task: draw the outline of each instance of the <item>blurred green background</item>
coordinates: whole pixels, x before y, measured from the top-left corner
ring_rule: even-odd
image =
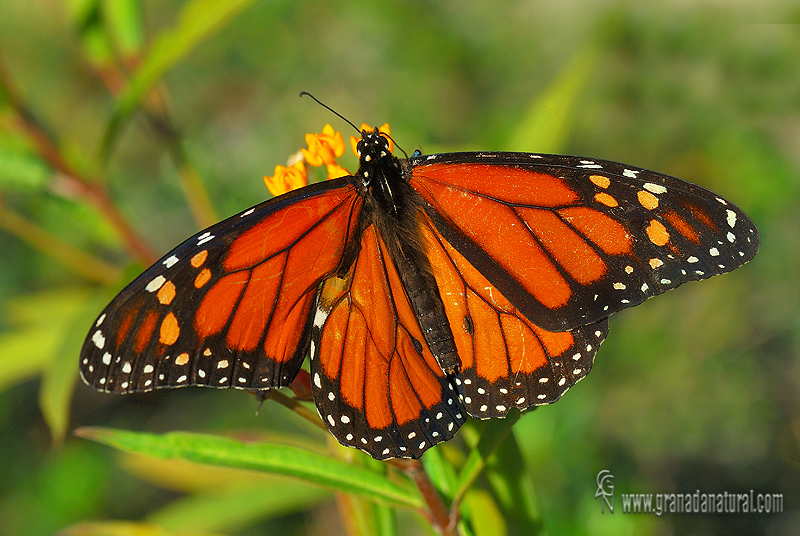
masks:
[[[0,1],[0,63],[5,81],[0,96],[0,358],[0,534],[48,535],[85,520],[149,520],[176,533],[265,534],[345,534],[333,494],[295,481],[213,470],[125,455],[70,434],[77,426],[100,425],[147,431],[191,430],[280,439],[288,434],[324,444],[325,436],[276,404],[267,403],[257,417],[254,399],[245,393],[192,389],[119,397],[99,394],[77,382],[77,353],[89,323],[116,290],[143,268],[103,213],[37,149],[13,106],[18,98],[56,142],[60,156],[90,184],[106,184],[115,208],[159,256],[212,218],[231,215],[268,197],[261,178],[302,146],[304,132],[319,132],[327,121],[348,135],[343,123],[297,92],[310,91],[356,123],[391,124],[393,136],[407,152],[493,149],[576,154],[625,162],[694,181],[733,200],[753,218],[762,233],[762,249],[754,261],[733,273],[685,287],[615,316],[592,373],[555,405],[527,414],[513,429],[536,485],[544,528],[551,534],[800,534],[800,172],[800,25],[800,10],[795,3],[664,2],[658,7],[622,2],[331,1],[266,0],[229,3],[230,16],[211,21],[221,1]],[[783,493],[785,512],[771,515],[627,514],[601,514],[594,478],[602,468],[614,473],[616,492],[690,492]],[[138,98],[107,68],[110,61],[136,76],[147,112],[135,111]],[[419,520],[407,514],[399,534],[430,534]],[[103,140],[112,117],[118,127],[103,156]]]

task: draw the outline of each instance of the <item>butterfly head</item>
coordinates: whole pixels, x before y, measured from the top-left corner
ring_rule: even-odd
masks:
[[[370,191],[379,203],[390,213],[396,214],[401,201],[398,197],[399,193],[396,187],[402,176],[402,167],[398,158],[393,155],[390,148],[390,139],[376,128],[371,131],[366,129],[361,131],[361,139],[356,146],[359,157],[359,169],[356,175],[361,178],[363,187]]]
[[[361,131],[361,139],[357,145],[357,151],[360,160],[359,165],[360,169],[365,169],[377,167],[384,165],[386,161],[393,158],[390,148],[390,144],[389,140],[384,133],[380,132],[377,127],[370,131],[365,129]]]

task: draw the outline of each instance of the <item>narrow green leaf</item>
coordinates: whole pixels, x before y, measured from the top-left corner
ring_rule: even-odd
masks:
[[[466,496],[465,501],[473,512],[480,512],[480,514],[473,517],[471,525],[474,531],[475,536],[504,536],[510,534],[529,534],[525,532],[518,533],[510,531],[507,523],[502,513],[490,494],[486,491],[482,489],[472,489]]]
[[[426,473],[433,484],[440,492],[444,496],[448,499],[452,499],[458,486],[459,479],[454,465],[447,460],[445,456],[445,451],[451,446],[448,444],[441,444],[436,448],[430,449],[422,459]],[[472,536],[471,523],[472,513],[467,502],[462,502],[459,510],[460,514],[460,518],[458,526],[459,532],[462,536]]]
[[[166,529],[188,531],[212,531],[237,532],[255,522],[304,510],[332,496],[329,491],[299,482],[283,481],[273,482],[254,481],[228,487],[212,492],[192,495],[174,502],[163,508],[148,515],[147,521]]]
[[[69,19],[80,38],[84,55],[95,68],[102,69],[106,68],[114,63],[114,56],[113,49],[104,29],[101,16],[101,2],[97,0],[69,0],[67,4]]]
[[[592,49],[586,49],[579,52],[564,67],[561,73],[544,93],[532,101],[527,111],[510,137],[507,150],[532,151],[547,153],[558,153],[563,151],[565,143],[572,127],[572,118],[582,90],[586,85],[595,69],[596,63],[596,52]]]
[[[352,495],[339,495],[337,503],[340,515],[346,528],[347,533],[353,536],[395,536],[397,529],[395,521],[394,509],[384,504],[371,501]],[[352,457],[352,462],[362,467],[366,467],[383,475],[386,474],[387,466],[381,462],[372,459],[366,456],[359,456],[353,457],[346,447],[337,447],[337,451],[344,453],[343,457],[348,459]]]
[[[143,43],[142,16],[141,12],[142,6],[140,0],[107,0],[102,4],[103,14],[110,33],[120,53],[125,57],[132,57],[137,55],[142,51]]]
[[[135,110],[148,91],[176,64],[188,55],[195,47],[221,30],[237,15],[252,4],[254,0],[192,0],[185,3],[179,15],[179,20],[174,27],[163,32],[155,41],[147,53],[141,65],[132,78],[124,93],[120,96],[107,126],[102,148],[102,154],[107,154],[120,128]]]
[[[452,464],[447,461],[444,455],[444,451],[448,445],[444,444],[430,450],[421,459],[428,477],[439,492],[450,498],[457,487],[458,480],[457,473]]]
[[[74,26],[79,27],[87,25],[92,20],[97,18],[97,10],[101,0],[66,0],[64,3],[66,8],[66,12],[68,19]]]
[[[519,419],[521,414],[517,411],[511,411],[505,419],[495,419],[471,423],[471,427],[481,427],[481,433],[476,436],[480,438],[472,450],[469,457],[460,471],[458,485],[455,497],[463,497],[472,484],[484,469],[493,452],[508,435],[512,427]],[[465,428],[464,438],[469,438],[469,428]]]
[[[175,432],[161,435],[101,428],[83,428],[76,432],[82,436],[128,452],[135,452],[159,458],[180,458],[194,462],[259,471],[293,477],[322,486],[347,493],[352,493],[389,504],[413,508],[422,508],[422,501],[418,495],[369,469],[357,466],[292,446],[262,443],[246,443],[222,437],[181,432]]]
[[[7,191],[35,192],[43,190],[50,180],[53,171],[39,158],[29,153],[16,151],[9,147],[0,147],[0,189]]]
[[[21,382],[37,376],[50,359],[60,340],[61,333],[57,326],[48,326],[44,324],[17,329],[0,335],[0,392]]]
[[[52,357],[44,368],[42,382],[39,395],[39,404],[43,415],[50,429],[54,444],[58,445],[62,443],[68,428],[70,403],[78,377],[78,360],[82,344],[90,326],[97,314],[108,301],[107,291],[95,292],[93,297],[87,292],[83,295],[74,298],[77,309],[73,315],[63,318],[64,326],[61,339]]]
[[[56,323],[63,324],[63,320],[69,317],[79,310],[85,299],[90,291],[84,287],[64,287],[23,294],[10,299],[4,304],[5,314],[14,325],[37,324],[43,323],[49,325]]]
[[[545,532],[533,478],[525,462],[514,434],[510,433],[498,446],[489,458],[485,475],[496,503],[502,512],[510,534],[524,534],[532,536],[543,535]]]
[[[372,511],[375,528],[374,534],[377,536],[397,536],[396,511],[385,504],[374,502],[372,504]]]
[[[107,521],[105,522],[89,522],[76,524],[63,529],[58,534],[58,536],[220,536],[222,535],[204,531],[182,530],[169,530],[152,524],[123,521]]]
[[[85,289],[75,288],[69,288],[26,294],[7,301],[4,305],[4,314],[16,329],[0,335],[0,391],[15,384],[38,375],[51,361],[55,352],[63,341],[69,319],[73,318],[78,308],[87,295]]]

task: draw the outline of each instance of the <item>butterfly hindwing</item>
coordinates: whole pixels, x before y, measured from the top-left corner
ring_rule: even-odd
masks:
[[[425,198],[427,212],[439,232],[490,281],[507,296],[515,296],[517,308],[545,329],[563,331],[589,324],[688,281],[702,279],[734,269],[751,259],[758,250],[759,235],[752,221],[736,206],[704,188],[664,175],[607,161],[564,156],[492,152],[488,153],[454,153],[411,158],[411,186]]]
[[[551,332],[543,329],[520,313],[518,309],[450,244],[443,237],[427,219],[421,227],[427,253],[461,361],[461,370],[456,379],[469,415],[479,418],[502,417],[513,407],[520,409],[555,402],[568,389],[590,371],[598,348],[608,334],[607,320],[563,332]]]
[[[294,378],[304,358],[310,335],[310,315],[318,284],[337,269],[352,234],[363,202],[353,185],[345,179],[316,185],[267,201],[196,234],[166,255],[123,290],[98,317],[82,348],[80,369],[85,381],[97,389],[115,392],[128,392],[189,385],[261,389],[285,386]]]
[[[379,459],[395,457],[418,457],[432,445],[451,438],[466,419],[453,381],[444,374],[428,348],[394,265],[374,226],[368,226],[362,235],[360,253],[347,277],[328,279],[320,291],[312,332],[311,363],[312,388],[318,411],[331,432],[342,444],[356,447]]]

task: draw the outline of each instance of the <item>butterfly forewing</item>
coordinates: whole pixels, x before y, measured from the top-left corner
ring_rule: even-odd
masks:
[[[337,269],[355,227],[362,200],[349,181],[331,181],[265,202],[193,236],[165,256],[122,291],[100,315],[82,347],[80,371],[85,380],[95,388],[119,393],[189,385],[262,389],[284,386],[291,382],[303,361],[310,336],[309,318],[318,284]]]
[[[574,157],[520,153],[455,153],[412,158],[411,184],[425,199],[427,212],[439,232],[534,323],[548,330],[565,331],[600,320],[618,311],[691,280],[699,280],[734,269],[752,258],[758,250],[759,235],[752,221],[732,203],[703,188],[668,176],[612,162]]]

